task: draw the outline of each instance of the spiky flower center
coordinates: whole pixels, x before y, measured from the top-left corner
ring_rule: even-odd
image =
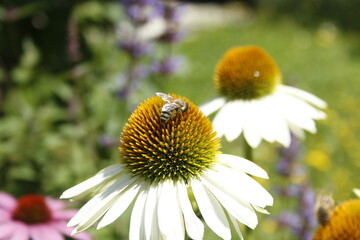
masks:
[[[342,204],[337,206],[333,211],[329,220],[323,225],[318,228],[312,240],[356,240],[360,239],[360,199],[351,200],[347,201]]]
[[[25,195],[22,197],[18,199],[18,203],[17,206],[13,212],[12,217],[14,220],[18,220],[24,222],[28,224],[32,224],[43,223],[47,222],[51,220],[51,212],[43,196],[32,194],[28,194],[30,195]]]
[[[236,47],[231,49],[227,52],[225,54],[216,67],[214,80],[216,88],[220,94],[230,99],[241,99],[245,100],[256,99],[267,95],[273,92],[275,88],[281,81],[281,74],[276,64],[269,54],[268,54],[262,49],[256,46],[244,46],[242,47]]]
[[[122,156],[121,161],[132,174],[146,181],[153,182],[160,182],[169,179],[176,181],[181,181],[188,182],[193,178],[198,177],[201,172],[213,166],[220,147],[219,140],[216,136],[211,123],[202,113],[198,108],[187,99],[176,95],[170,95],[176,99],[183,99],[188,106],[187,112],[182,112],[175,108],[169,115],[167,122],[160,118],[163,106],[167,103],[159,97],[152,97],[144,102],[133,112],[123,130],[121,138],[120,152]]]

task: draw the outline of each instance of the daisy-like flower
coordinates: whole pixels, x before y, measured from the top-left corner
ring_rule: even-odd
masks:
[[[35,240],[63,240],[66,238],[62,235],[71,236],[72,229],[67,227],[66,223],[76,214],[77,210],[64,210],[65,206],[64,202],[59,200],[34,194],[25,195],[17,200],[12,196],[4,192],[0,192],[0,240],[26,240],[30,239]],[[88,240],[92,238],[85,232],[74,237],[75,239]]]
[[[320,206],[317,213],[319,215],[320,210],[322,216],[328,216],[319,220],[320,226],[315,233],[313,240],[356,240],[360,239],[360,199],[352,199],[344,202],[332,208],[324,207]]]
[[[326,117],[325,113],[319,109],[326,108],[326,102],[309,93],[293,87],[283,85],[281,73],[277,65],[268,53],[256,46],[243,46],[233,48],[228,51],[219,62],[216,68],[214,80],[216,88],[221,96],[203,105],[201,108],[205,115],[209,115],[215,111],[219,110],[213,121],[214,128],[218,133],[220,137],[224,135],[228,141],[233,141],[243,133],[245,138],[249,145],[253,148],[257,147],[263,139],[269,142],[278,142],[286,147],[290,145],[290,131],[300,138],[304,138],[304,130],[315,133],[316,129],[314,120],[323,119]]]
[[[256,211],[266,213],[265,207],[273,204],[273,197],[260,185],[247,174],[267,179],[267,173],[257,165],[243,158],[219,153],[220,144],[211,123],[196,106],[187,99],[176,95],[168,95],[166,103],[161,97],[152,97],[145,101],[133,112],[124,128],[120,139],[121,143],[120,148],[121,155],[120,163],[107,167],[91,178],[67,190],[62,194],[61,198],[72,198],[91,193],[96,195],[85,204],[69,222],[68,226],[76,226],[75,233],[85,230],[100,219],[96,228],[101,228],[113,222],[135,201],[131,216],[130,224],[129,239],[185,239],[185,233],[192,239],[203,239],[204,225],[193,209],[196,200],[197,207],[207,225],[219,236],[224,239],[231,239],[231,234],[229,220],[241,236],[238,225],[238,221],[251,228],[255,228],[258,222]],[[182,99],[187,104],[187,109],[182,101],[173,102],[176,99]],[[180,104],[183,111],[178,111]]]

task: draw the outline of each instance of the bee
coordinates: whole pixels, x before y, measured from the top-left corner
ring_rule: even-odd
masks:
[[[335,207],[335,203],[331,195],[327,193],[320,193],[317,197],[315,206],[316,212],[317,221],[322,225],[324,225],[328,222],[331,217],[332,214]]]
[[[162,108],[160,118],[161,121],[165,123],[171,118],[171,119],[175,117],[177,112],[179,112],[181,115],[184,111],[185,113],[188,109],[188,105],[184,100],[180,99],[176,99],[173,97],[164,93],[158,92],[155,94],[160,97],[165,101],[167,102]]]

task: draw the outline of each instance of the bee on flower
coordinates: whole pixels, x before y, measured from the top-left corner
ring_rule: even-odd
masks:
[[[248,175],[264,178],[268,178],[267,173],[257,165],[241,157],[220,153],[220,141],[209,120],[198,108],[186,98],[172,94],[161,94],[150,98],[139,105],[137,109],[131,115],[123,129],[120,139],[120,150],[121,156],[119,162],[106,168],[87,180],[67,190],[62,194],[61,198],[74,198],[89,194],[94,195],[67,224],[75,227],[74,234],[83,231],[98,221],[97,228],[105,227],[115,221],[134,202],[130,222],[129,239],[185,239],[185,234],[192,239],[204,239],[204,223],[194,211],[192,201],[193,199],[205,223],[220,237],[224,239],[231,239],[230,223],[241,237],[241,233],[238,225],[238,221],[252,229],[256,227],[258,221],[256,212],[267,213],[265,207],[273,205],[273,198],[262,186]],[[173,103],[174,99],[179,100],[188,108],[180,114],[176,111],[171,120],[162,121],[164,104]]]
[[[321,200],[316,212],[320,226],[319,226],[314,235],[313,240],[356,240],[360,239],[360,198],[348,200],[336,205],[334,201],[329,195]],[[356,195],[356,191],[354,190],[354,191]]]

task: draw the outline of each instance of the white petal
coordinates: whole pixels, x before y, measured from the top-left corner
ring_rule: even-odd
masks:
[[[202,181],[205,185],[211,192],[218,199],[221,204],[229,213],[230,214],[238,220],[247,226],[253,229],[255,228],[258,222],[256,214],[249,203],[240,200],[235,198],[227,193],[221,190],[216,186],[204,179],[202,179]]]
[[[360,189],[354,188],[353,191],[359,198],[360,196]]]
[[[246,102],[242,101],[236,101],[230,102],[226,105],[229,105],[229,111],[230,111],[226,122],[222,124],[227,124],[231,129],[228,130],[225,134],[227,141],[231,142],[233,141],[240,136],[242,132],[244,127],[244,123],[246,122],[246,116],[247,110],[248,110]]]
[[[290,132],[287,123],[282,115],[279,111],[278,106],[276,106],[276,99],[274,99],[274,95],[269,96],[261,99],[255,104],[257,108],[252,110],[257,113],[254,117],[254,123],[257,127],[257,131],[262,138],[269,142],[273,142],[276,141],[280,143],[285,146],[288,146],[290,143]]]
[[[65,191],[60,197],[61,198],[71,198],[75,196],[79,195],[93,188],[107,180],[122,171],[123,167],[119,164],[115,164],[108,167],[104,169],[99,172],[94,176],[75,186]]]
[[[220,202],[223,207],[228,211],[230,215],[234,216],[236,219],[249,227],[253,229],[255,228],[258,222],[256,214],[252,208],[251,205],[243,201],[236,199],[232,196],[222,191],[218,188],[220,186],[216,186],[209,182],[203,179],[202,180],[204,181],[202,181],[211,192]]]
[[[144,226],[146,239],[150,240],[153,239],[159,239],[160,237],[157,215],[157,209],[158,191],[158,187],[150,186],[147,196],[145,206]]]
[[[249,145],[253,148],[256,148],[260,143],[262,138],[261,137],[258,132],[257,127],[258,127],[256,123],[258,120],[255,109],[256,105],[256,100],[252,101],[247,101],[248,107],[251,111],[246,112],[247,116],[246,123],[245,123],[243,131],[244,132],[244,136]]]
[[[229,213],[228,214],[228,215],[238,235],[240,240],[244,240],[244,239],[241,233],[237,220]]]
[[[228,133],[232,131],[234,127],[237,127],[234,125],[232,125],[231,118],[232,120],[234,110],[233,106],[234,106],[233,102],[232,102],[225,104],[219,111],[216,115],[213,120],[213,125],[214,129],[218,134],[219,138],[220,137],[224,135],[228,135]]]
[[[233,196],[237,199],[262,207],[271,206],[273,203],[273,199],[270,193],[265,190],[261,185],[249,176],[244,173],[224,166],[218,165],[216,167],[216,171],[210,170],[206,171],[203,177],[208,182],[222,191],[227,194]]]
[[[277,119],[275,121],[276,116],[278,115],[274,108],[274,107],[271,103],[271,96],[268,96],[255,101],[252,101],[252,108],[248,110],[251,111],[251,123],[256,126],[258,134],[261,135],[259,136],[269,142],[274,142],[275,138],[274,131],[273,132],[274,127],[273,124],[275,124]]]
[[[158,221],[160,233],[162,239],[171,240],[175,239],[184,240],[185,236],[184,222],[177,195],[177,191],[175,187],[172,182],[166,180],[163,184],[159,197],[157,209],[158,211]]]
[[[129,206],[137,194],[139,190],[140,186],[138,184],[134,184],[119,194],[116,201],[112,206],[106,213],[99,223],[97,227],[97,229],[99,229],[110,224],[123,214],[123,213]]]
[[[224,212],[220,204],[210,192],[205,188],[202,185],[199,181],[195,180],[191,183],[191,186],[198,206],[203,217],[208,226],[219,236],[224,239],[231,239],[231,233],[229,225]]]
[[[203,114],[207,116],[216,111],[220,108],[225,104],[225,98],[217,98],[210,101],[211,102],[206,103],[199,107],[199,108],[203,113]]]
[[[296,110],[297,113],[305,115],[305,117],[313,119],[324,119],[326,118],[326,114],[322,111],[313,106],[306,102],[301,99],[295,97],[284,93],[279,92],[276,94],[276,98],[281,98],[282,103],[279,104],[283,104],[279,106],[284,106],[288,109],[285,110],[291,109],[289,110]]]
[[[140,190],[136,200],[131,214],[130,225],[129,236],[129,240],[141,240],[145,239],[144,220],[145,204],[148,191],[149,190],[141,188]]]
[[[310,93],[294,87],[282,85],[280,85],[279,88],[279,90],[285,92],[302,99],[305,100],[310,103],[317,107],[321,108],[325,108],[327,107],[327,103],[321,99],[314,95]]]
[[[282,113],[283,115],[286,120],[294,125],[304,129],[310,132],[314,133],[316,132],[316,128],[311,111],[308,107],[313,108],[309,105],[304,105],[307,104],[296,99],[291,96],[283,94],[284,95],[278,94],[277,98],[278,104],[280,107],[281,105]]]
[[[270,214],[266,209],[259,207],[255,205],[252,205],[253,208],[257,211],[261,213],[269,215]]]
[[[303,129],[297,126],[296,126],[289,122],[288,125],[290,130],[296,137],[300,139],[304,139],[305,137],[305,133]]]
[[[193,210],[190,202],[188,196],[187,190],[185,185],[179,183],[178,186],[178,191],[179,201],[184,217],[186,230],[190,238],[195,240],[202,239],[203,239],[204,231],[204,226],[200,219],[197,217]]]
[[[219,160],[226,165],[231,167],[232,168],[237,169],[244,172],[252,175],[255,176],[263,178],[268,179],[268,175],[267,172],[260,167],[254,163],[248,160],[247,159],[232,155],[226,154],[219,154]]]
[[[112,205],[116,201],[119,194],[122,191],[134,181],[128,176],[118,180],[110,186],[103,192],[96,195],[82,207],[74,217],[69,221],[68,226],[73,226],[78,225],[74,233],[82,231],[89,227],[103,215]]]

